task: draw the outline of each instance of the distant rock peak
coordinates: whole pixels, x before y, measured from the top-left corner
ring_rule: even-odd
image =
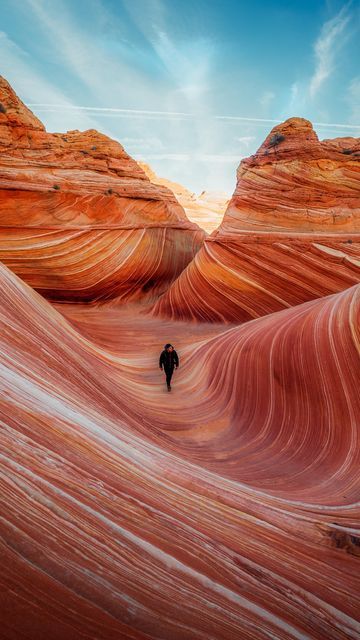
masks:
[[[7,81],[0,75],[0,126],[4,124],[13,127],[20,127],[18,126],[41,131],[45,131],[45,127],[37,117],[32,112],[20,99]]]

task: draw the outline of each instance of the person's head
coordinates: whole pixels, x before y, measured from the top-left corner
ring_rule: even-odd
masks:
[[[169,343],[165,345],[165,350],[169,352],[172,352],[173,350],[173,346]]]

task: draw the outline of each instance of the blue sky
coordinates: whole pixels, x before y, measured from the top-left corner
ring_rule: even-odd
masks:
[[[360,135],[360,1],[345,2],[334,0],[250,0],[5,0],[0,0],[0,73],[8,79],[20,96],[52,131],[95,128],[118,140],[133,157],[148,162],[159,175],[179,182],[194,191],[217,190],[234,191],[237,167],[241,158],[255,151],[276,121],[292,116],[301,116],[311,119],[320,138]]]

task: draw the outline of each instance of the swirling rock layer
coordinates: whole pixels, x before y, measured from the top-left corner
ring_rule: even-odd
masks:
[[[51,638],[57,639],[173,638],[177,640],[291,639],[356,640],[360,634],[359,509],[360,484],[359,467],[360,286],[227,330],[215,325],[189,325],[140,316],[108,308],[61,307],[63,316],[3,266],[0,271],[1,421],[1,589],[5,604],[0,613],[3,640]],[[182,358],[172,394],[166,394],[156,362],[160,335],[172,335]]]
[[[319,141],[309,121],[293,118],[274,128],[257,153],[240,164],[236,189],[220,226],[211,236],[186,270],[156,305],[155,314],[178,318],[216,321],[221,320],[241,322],[325,295],[334,293],[359,282],[360,252],[360,140],[350,138]]]
[[[121,145],[94,130],[84,132],[72,131],[62,134],[48,134],[38,119],[24,106],[4,79],[0,78],[0,215],[0,259],[30,284],[51,299],[91,301],[117,297],[131,299],[157,296],[178,276],[200,247],[204,234],[197,226],[189,222],[182,208],[168,189],[152,184],[138,165],[130,158]]]

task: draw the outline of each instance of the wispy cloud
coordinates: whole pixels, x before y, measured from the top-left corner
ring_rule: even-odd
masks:
[[[247,136],[236,137],[235,140],[243,145],[248,148],[251,142],[253,142],[256,138],[256,136],[249,136],[251,135]]]
[[[221,120],[237,122],[237,121],[253,123],[278,124],[283,121],[283,118],[276,119],[256,118],[237,116],[228,116],[223,115],[219,116],[215,116],[216,119]],[[315,122],[312,123],[317,126],[329,128],[329,127],[349,129],[360,129],[360,124],[358,125],[337,123]]]
[[[28,106],[35,109],[37,113],[48,112],[62,112],[62,110],[91,112],[98,116],[107,115],[117,117],[122,117],[152,119],[174,119],[195,120],[203,116],[200,114],[194,113],[133,109],[126,109],[106,107],[98,107],[63,104],[39,103],[28,103]],[[244,116],[216,115],[208,115],[206,120],[219,120],[237,123],[242,122],[256,125],[258,123],[265,125],[272,124],[278,124],[282,122],[283,118],[272,119],[268,118],[256,118]],[[314,125],[321,127],[341,129],[360,129],[360,124],[317,122],[313,122]],[[242,136],[235,139],[240,142],[250,142],[255,139],[255,136]],[[351,92],[355,95],[357,85],[355,81]]]
[[[309,96],[313,99],[325,82],[331,75],[335,67],[337,56],[340,50],[344,45],[348,37],[348,33],[347,28],[350,22],[351,16],[349,12],[349,4],[347,4],[332,18],[324,23],[319,36],[315,43],[314,48],[316,63],[314,72],[310,81],[309,90]]]
[[[217,11],[203,19],[199,3],[173,3],[168,0],[93,0],[77,3],[70,0],[16,0],[17,17],[14,22],[7,15],[7,34],[0,35],[1,71],[50,130],[95,128],[120,141],[131,155],[153,162],[158,174],[183,183],[195,190],[222,185],[229,189],[233,188],[235,168],[242,156],[253,152],[261,143],[267,131],[287,117],[303,114],[313,120],[319,136],[356,135],[360,130],[360,115],[355,106],[360,81],[354,78],[350,86],[349,78],[359,75],[355,64],[338,84],[338,100],[330,101],[323,88],[334,89],[330,76],[341,62],[342,47],[354,32],[355,2],[350,3],[319,27],[313,46],[314,59],[306,70],[307,55],[296,66],[290,51],[288,65],[299,70],[299,76],[291,80],[291,74],[280,75],[272,63],[272,56],[253,55],[246,66],[253,82],[242,81],[241,55],[245,53],[242,39],[227,48],[226,23],[231,17],[223,15],[218,25],[213,19]],[[314,23],[307,2],[301,12]],[[302,37],[294,47],[301,58]],[[310,43],[305,39],[307,53],[312,51]],[[329,3],[329,12],[338,2]],[[259,29],[253,22],[248,28]],[[11,0],[5,0],[5,5],[12,5]]]
[[[159,153],[164,151],[164,145],[163,141],[156,137],[130,137],[124,136],[120,141],[123,146],[132,154],[139,153],[157,152]]]
[[[205,95],[209,88],[211,81],[212,64],[215,48],[214,44],[210,38],[200,36],[196,37],[174,38],[171,26],[174,16],[169,20],[169,7],[165,0],[139,0],[135,3],[131,0],[123,0],[124,5],[136,28],[141,32],[146,42],[152,49],[159,63],[165,72],[173,88],[168,97],[169,103],[177,103],[181,100],[195,109],[199,107],[204,111],[206,107]]]
[[[187,162],[216,163],[222,164],[225,163],[238,163],[241,158],[239,155],[213,154],[191,153],[186,154],[162,153],[158,153],[154,154],[138,155],[136,159],[140,161],[158,161],[169,160],[183,162]]]
[[[350,108],[350,114],[349,121],[355,123],[360,121],[360,76],[356,76],[358,77],[353,78],[349,86],[346,98]]]
[[[99,113],[104,112],[117,114],[120,113],[126,113],[144,115],[149,115],[176,116],[190,116],[190,114],[179,112],[156,111],[152,110],[132,109],[127,109],[107,107],[96,107],[90,106],[70,105],[58,104],[46,103],[30,103],[29,106],[41,108],[52,108],[77,110],[90,111]]]
[[[136,159],[140,161],[162,161],[166,160],[183,162],[191,160],[191,154],[168,153],[164,153],[150,154],[152,153],[144,155],[139,154]]]
[[[260,105],[262,106],[264,110],[268,109],[272,102],[274,101],[275,97],[275,93],[272,91],[266,90],[261,96],[259,100]]]
[[[207,162],[216,163],[232,163],[232,164],[240,162],[241,156],[238,154],[234,155],[218,154],[202,154],[195,157],[195,161],[196,160],[207,163]]]
[[[156,89],[147,74],[141,71],[133,64],[129,64],[124,57],[110,55],[100,37],[94,37],[89,31],[85,30],[76,18],[76,13],[66,0],[57,0],[49,3],[45,0],[23,0],[29,8],[29,13],[41,32],[42,38],[48,42],[48,51],[49,59],[58,64],[71,76],[75,78],[79,86],[90,94],[95,100],[124,105],[124,95],[128,104],[136,104],[145,93],[149,102],[156,100]],[[97,5],[98,14],[107,15],[107,10],[102,2]],[[106,18],[111,22],[111,15]],[[89,2],[89,11],[91,6]]]
[[[72,107],[71,102],[65,94],[54,86],[35,70],[30,55],[9,37],[7,33],[0,31],[0,48],[1,70],[2,74],[12,83],[21,87],[25,98],[30,98],[39,100],[50,99],[55,103],[61,102],[66,107]]]

